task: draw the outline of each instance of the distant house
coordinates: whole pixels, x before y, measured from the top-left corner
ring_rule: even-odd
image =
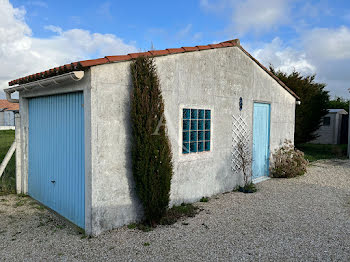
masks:
[[[18,113],[19,111],[19,104],[17,103],[11,103],[9,102],[5,99],[1,99],[0,102],[0,126],[15,126],[15,113]]]
[[[324,116],[322,122],[321,126],[316,133],[319,137],[311,143],[324,144],[346,144],[348,141],[348,112],[343,109],[329,109],[328,114]]]

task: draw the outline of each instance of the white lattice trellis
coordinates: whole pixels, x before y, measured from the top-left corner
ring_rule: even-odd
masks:
[[[238,116],[232,116],[233,118],[232,131],[232,164],[231,168],[233,172],[241,171],[242,167],[242,161],[238,147],[239,142],[241,141],[243,145],[243,150],[246,158],[251,159],[250,146],[250,131],[245,118],[240,115]]]

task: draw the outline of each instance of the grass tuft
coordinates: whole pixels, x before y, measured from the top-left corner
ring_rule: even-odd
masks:
[[[126,226],[128,227],[126,228],[130,229],[134,229],[138,227],[138,224],[134,223],[132,223]]]
[[[255,184],[253,184],[252,182],[242,187],[240,186],[239,185],[238,190],[239,192],[248,193],[255,193],[257,190]]]
[[[194,217],[198,212],[198,207],[193,206],[192,204],[187,204],[183,203],[179,206],[175,206],[168,210],[165,216],[161,219],[160,224],[163,225],[170,225],[176,223],[177,221],[178,220],[183,217]]]
[[[207,197],[202,197],[200,200],[200,202],[209,202],[209,198]]]
[[[6,168],[4,172],[4,173],[0,179],[0,195],[15,194],[13,193],[16,193],[15,166],[15,155],[14,153]],[[1,130],[0,133],[0,163],[2,162],[4,158],[12,144],[15,138],[15,131],[13,130]]]

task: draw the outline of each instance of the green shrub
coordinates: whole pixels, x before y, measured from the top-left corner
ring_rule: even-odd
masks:
[[[152,58],[142,56],[134,60],[131,64],[131,75],[133,86],[131,98],[132,142],[132,169],[137,193],[144,207],[145,222],[153,226],[159,222],[162,216],[166,213],[169,203],[170,188],[173,171],[171,149],[169,140],[166,132],[164,114],[164,105],[155,65]]]
[[[277,178],[289,178],[298,176],[303,175],[306,171],[306,169],[308,162],[304,157],[304,153],[295,148],[291,141],[286,140],[281,148],[277,149],[273,155],[273,161],[272,165],[270,169],[271,176]]]

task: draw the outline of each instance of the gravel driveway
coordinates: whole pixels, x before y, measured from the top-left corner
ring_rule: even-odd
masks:
[[[240,260],[251,261],[350,261],[350,162],[346,160],[316,161],[308,170],[308,174],[302,177],[291,179],[272,179],[258,184],[258,193],[246,194],[235,192],[213,196],[208,203],[197,203],[196,205],[203,209],[196,217],[183,220],[171,226],[161,226],[150,232],[129,229],[125,227],[105,233],[95,238],[87,238],[66,222],[42,208],[29,198],[12,195],[8,196],[0,196],[0,260],[20,260],[41,261],[45,260],[74,261],[100,260],[123,261],[232,261]]]

